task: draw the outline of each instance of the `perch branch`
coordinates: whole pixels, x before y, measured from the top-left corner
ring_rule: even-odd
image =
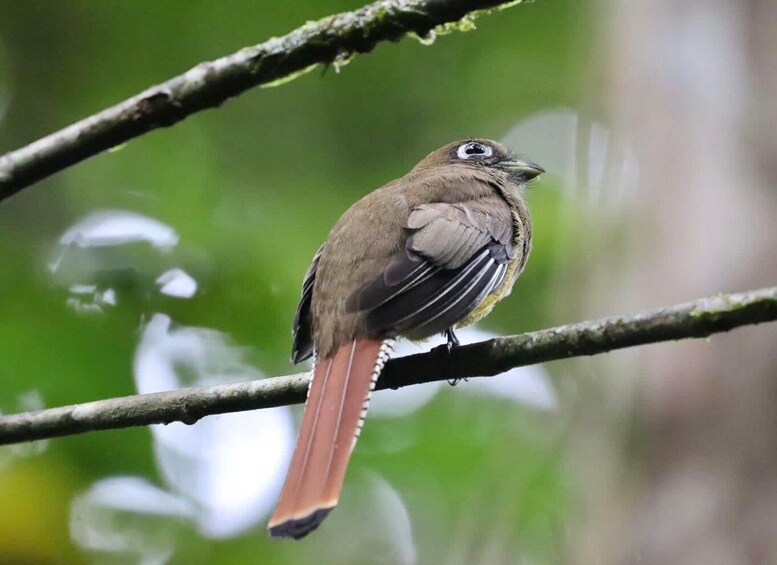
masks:
[[[482,13],[517,3],[503,0],[379,0],[354,11],[341,13],[308,23],[284,36],[275,38],[213,61],[201,63],[187,72],[19,149],[0,156],[0,201],[38,181],[101,152],[120,145],[151,130],[172,125],[199,111],[217,106],[253,87],[276,85],[291,79],[319,64],[342,64],[355,54],[370,52],[380,41],[399,41],[410,32],[425,38],[456,29],[471,29],[472,18]]]
[[[579,356],[591,355],[638,345],[689,338],[700,338],[742,326],[777,320],[777,286],[736,294],[723,294],[687,303],[637,314],[583,322],[514,336],[497,338],[456,348],[448,355],[445,345],[426,353],[390,360],[378,383],[377,389],[395,388],[444,379],[495,375],[516,367]],[[272,407],[304,402],[310,376],[304,373],[242,383],[202,387],[104,400],[0,417],[0,445],[82,433],[90,431],[167,423],[179,421],[191,424],[208,415]]]

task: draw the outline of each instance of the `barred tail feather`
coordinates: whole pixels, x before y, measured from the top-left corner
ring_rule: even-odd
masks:
[[[345,344],[330,358],[317,360],[315,367],[298,439],[280,499],[268,526],[270,536],[276,538],[291,537],[299,540],[318,526],[338,502],[349,460],[365,418],[372,390],[393,348],[394,340],[361,339]]]

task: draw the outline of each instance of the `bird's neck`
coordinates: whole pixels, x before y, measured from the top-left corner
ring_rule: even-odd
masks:
[[[527,204],[525,196],[525,187],[511,182],[497,182],[496,187],[500,195],[506,202],[510,208],[513,221],[513,247],[518,256],[521,257],[522,264],[520,266],[519,273],[528,257],[531,247],[532,226],[530,213]]]

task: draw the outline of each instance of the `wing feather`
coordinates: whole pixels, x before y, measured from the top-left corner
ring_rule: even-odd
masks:
[[[381,274],[350,297],[345,308],[350,311],[365,311],[368,331],[377,333],[394,332],[413,337],[426,337],[452,327],[476,308],[488,294],[496,290],[504,279],[508,262],[513,255],[512,242],[512,217],[506,203],[495,197],[454,204],[442,203],[424,204],[412,209],[407,221],[408,237],[404,249],[396,254]]]
[[[301,362],[311,357],[314,349],[310,316],[313,288],[320,258],[323,248],[323,244],[316,253],[304,277],[303,281],[301,298],[296,311],[292,329],[293,343],[291,361],[296,364]]]

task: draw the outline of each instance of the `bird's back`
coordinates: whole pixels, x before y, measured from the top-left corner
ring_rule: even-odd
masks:
[[[367,334],[364,312],[349,312],[346,307],[349,297],[378,277],[396,254],[403,252],[409,234],[407,223],[412,210],[424,204],[477,202],[486,198],[497,201],[503,214],[510,215],[508,203],[500,200],[496,187],[484,181],[484,176],[470,173],[455,167],[438,167],[433,170],[416,170],[366,195],[343,214],[330,233],[319,260],[311,307],[314,343],[319,354],[324,356],[336,350],[339,345]]]

